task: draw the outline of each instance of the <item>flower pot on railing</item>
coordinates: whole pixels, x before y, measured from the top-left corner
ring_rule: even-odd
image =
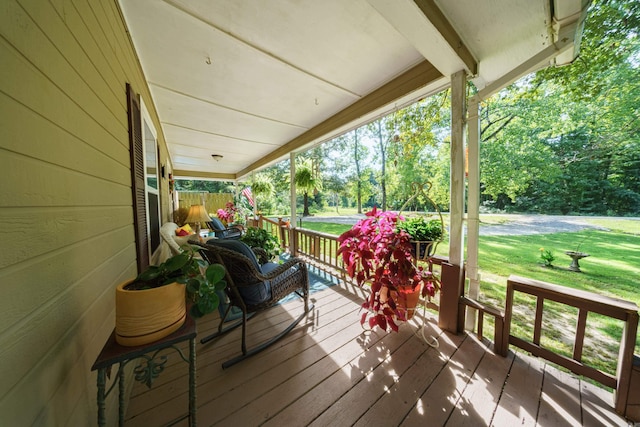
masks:
[[[415,260],[426,261],[434,250],[437,243],[442,240],[444,233],[444,229],[443,222],[439,219],[434,218],[430,219],[423,216],[413,216],[415,217],[403,218],[397,224],[398,230],[406,232],[410,236],[411,242],[411,252]]]

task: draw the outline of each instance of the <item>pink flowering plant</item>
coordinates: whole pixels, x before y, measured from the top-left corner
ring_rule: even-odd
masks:
[[[224,221],[228,224],[229,223],[233,223],[235,218],[239,211],[233,202],[227,202],[224,209],[218,209],[217,214],[218,218]]]
[[[403,218],[396,213],[387,211],[379,211],[375,208],[366,214],[367,218],[360,220],[349,230],[341,235],[338,240],[340,244],[337,255],[341,256],[349,277],[355,278],[358,286],[370,284],[371,292],[362,306],[366,311],[361,318],[361,325],[368,321],[370,329],[377,325],[384,330],[399,331],[397,322],[406,320],[405,311],[397,304],[406,292],[416,292],[422,285],[422,296],[434,296],[439,287],[439,280],[429,271],[415,265],[411,252],[410,236],[405,231],[397,229],[397,222]]]

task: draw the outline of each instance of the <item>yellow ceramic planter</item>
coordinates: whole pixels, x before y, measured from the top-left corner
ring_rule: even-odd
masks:
[[[116,341],[122,346],[134,346],[145,345],[158,340],[174,332],[184,324],[186,317],[185,294],[185,284],[173,283],[156,288],[143,290],[129,290],[123,289],[132,281],[128,281],[116,286]]]

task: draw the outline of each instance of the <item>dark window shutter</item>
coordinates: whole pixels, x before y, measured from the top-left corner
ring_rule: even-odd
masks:
[[[145,200],[145,183],[144,154],[142,136],[142,131],[141,112],[139,100],[139,95],[134,92],[131,86],[127,83],[128,122],[129,130],[130,153],[132,182],[132,194],[134,218],[134,223],[138,273],[144,271],[149,265],[149,254],[146,211]]]

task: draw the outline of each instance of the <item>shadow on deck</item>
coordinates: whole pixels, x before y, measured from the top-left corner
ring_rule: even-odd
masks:
[[[491,341],[480,341],[468,334],[455,335],[439,330],[435,316],[415,316],[411,323],[402,326],[399,333],[367,332],[359,324],[362,292],[348,285],[321,286],[322,277],[314,276],[318,290],[310,297],[316,302],[312,314],[283,339],[263,352],[223,371],[220,363],[240,353],[240,329],[211,343],[197,345],[197,421],[199,425],[243,426],[337,426],[358,425],[381,426],[539,425],[548,426],[627,426],[627,422],[612,410],[612,393],[556,369],[542,360],[531,357],[521,351],[510,351],[506,358],[493,354]],[[188,410],[188,366],[169,354],[168,366],[151,389],[136,382],[128,406],[126,424],[130,426],[166,425]],[[283,328],[303,310],[301,300],[279,305],[251,319],[248,340],[249,345],[267,338],[278,328]],[[217,327],[219,317],[212,315],[198,321],[198,337],[205,336]],[[414,333],[423,329],[425,337],[437,337],[438,348],[431,347]],[[184,419],[177,425],[188,425]]]

